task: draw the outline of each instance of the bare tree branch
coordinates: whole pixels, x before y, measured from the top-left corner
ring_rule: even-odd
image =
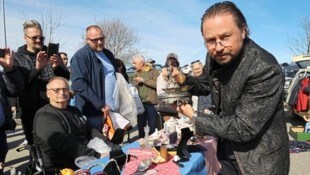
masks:
[[[55,10],[50,7],[48,9],[44,8],[41,8],[41,24],[43,32],[43,33],[46,38],[47,43],[52,42],[56,42],[56,38],[54,38],[56,32],[60,27],[64,25],[64,23],[62,23],[62,17],[61,13],[57,12],[55,12]],[[57,39],[57,42],[59,42],[59,39]]]
[[[103,32],[106,37],[105,42],[105,47],[110,50],[112,51],[116,58],[120,59],[126,64],[130,62],[133,55],[139,53],[139,49],[135,48],[135,45],[139,42],[139,38],[137,33],[136,33],[124,23],[117,19],[113,19],[115,20],[108,21],[104,20],[104,21],[98,23],[98,25],[102,28]]]
[[[299,34],[299,37],[288,37],[289,47],[289,48],[291,52],[294,56],[303,55],[310,55],[310,18],[308,17],[304,17],[301,22],[301,27],[303,31],[303,32]]]

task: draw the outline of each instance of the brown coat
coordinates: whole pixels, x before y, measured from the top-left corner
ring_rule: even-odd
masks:
[[[134,81],[132,82],[133,86],[137,87],[140,97],[143,103],[146,103],[157,104],[157,99],[156,86],[157,78],[159,75],[159,71],[151,66],[147,64],[146,63],[144,70],[139,72],[135,72],[133,78],[140,77],[144,78],[144,82],[139,84]]]

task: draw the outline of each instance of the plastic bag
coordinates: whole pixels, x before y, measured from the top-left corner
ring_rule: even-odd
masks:
[[[102,154],[103,153],[109,153],[111,150],[111,148],[102,140],[96,137],[93,139],[91,139],[87,145],[88,148],[92,148],[93,149],[97,152]]]
[[[145,110],[145,109],[138,93],[138,92],[137,88],[131,85],[129,85],[130,91],[134,99],[137,111],[137,114],[143,114]]]
[[[91,156],[79,156],[81,157],[77,157],[75,160],[75,165],[79,167],[81,169],[86,166],[97,160],[95,157]]]
[[[115,87],[115,89],[113,95],[115,100],[116,108],[115,112],[119,113],[120,114],[126,119],[127,119],[132,127],[135,127],[133,126],[137,125],[137,111],[136,104],[134,98],[131,94],[130,87],[126,80],[124,78],[120,73],[116,73],[117,84]]]

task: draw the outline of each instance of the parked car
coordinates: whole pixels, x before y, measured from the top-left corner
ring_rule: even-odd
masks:
[[[299,69],[296,73],[291,81],[290,80],[289,86],[287,90],[287,94],[285,102],[285,105],[290,113],[292,113],[292,116],[297,116],[295,115],[302,117],[305,115],[310,115],[310,108],[306,111],[301,111],[297,112],[294,108],[294,107],[296,103],[296,99],[298,99],[297,93],[299,93],[301,89],[296,89],[296,88],[301,80],[302,81],[305,77],[306,78],[310,77],[310,55],[303,55],[299,56],[293,57],[293,62],[295,62]],[[309,106],[309,99],[307,102]]]
[[[287,95],[287,91],[292,80],[299,69],[298,65],[294,62],[289,65],[283,67],[282,70],[283,68],[283,73],[285,77],[285,83],[284,85],[285,99]]]
[[[192,74],[191,66],[188,64],[185,65],[181,67],[181,71],[183,74],[190,75]]]

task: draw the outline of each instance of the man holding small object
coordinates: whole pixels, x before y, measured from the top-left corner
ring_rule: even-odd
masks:
[[[283,94],[284,79],[281,68],[274,57],[249,38],[249,30],[244,16],[234,3],[226,1],[211,6],[202,17],[201,26],[202,33],[208,53],[206,60],[205,68],[210,88],[194,77],[186,77],[175,68],[172,75],[179,84],[190,84],[194,85],[192,93],[196,95],[207,95],[211,92],[212,101],[215,106],[214,111],[207,111],[208,114],[202,113],[195,113],[190,105],[186,104],[178,106],[178,110],[186,116],[194,120],[196,125],[196,133],[199,135],[210,135],[218,137],[219,145],[217,153],[218,158],[221,164],[221,169],[219,174],[223,175],[248,174],[278,174],[284,175],[289,173],[289,142],[284,119]]]
[[[14,55],[14,64],[17,69],[21,72],[23,76],[23,80],[25,84],[25,88],[23,92],[19,97],[19,104],[21,108],[21,119],[25,135],[27,140],[29,144],[33,144],[32,137],[33,119],[36,111],[41,107],[48,103],[48,101],[45,93],[46,85],[50,78],[54,77],[55,75],[64,77],[68,79],[70,78],[70,74],[66,67],[64,66],[60,57],[56,54],[54,54],[48,58],[47,55],[47,48],[44,44],[44,38],[41,26],[37,21],[33,20],[26,20],[23,25],[24,33],[24,37],[26,44],[20,47]]]
[[[9,48],[5,49],[0,50],[4,52],[0,54],[0,66],[3,68],[4,72],[0,71],[0,175],[4,174],[3,173],[3,169],[8,149],[6,130],[14,130],[16,126],[16,125],[12,117],[11,107],[8,100],[8,97],[14,97],[23,90],[24,86],[24,84],[21,79],[21,75],[20,72],[13,67],[13,60],[12,55]]]
[[[112,52],[105,48],[105,36],[102,29],[97,25],[91,25],[86,28],[86,45],[77,51],[73,56],[71,60],[71,71],[72,89],[75,93],[75,105],[82,113],[87,118],[87,122],[99,131],[101,132],[106,118],[109,114],[109,111],[115,111],[117,107],[113,95],[116,83],[116,78],[115,73],[117,69],[115,62],[115,58]]]

